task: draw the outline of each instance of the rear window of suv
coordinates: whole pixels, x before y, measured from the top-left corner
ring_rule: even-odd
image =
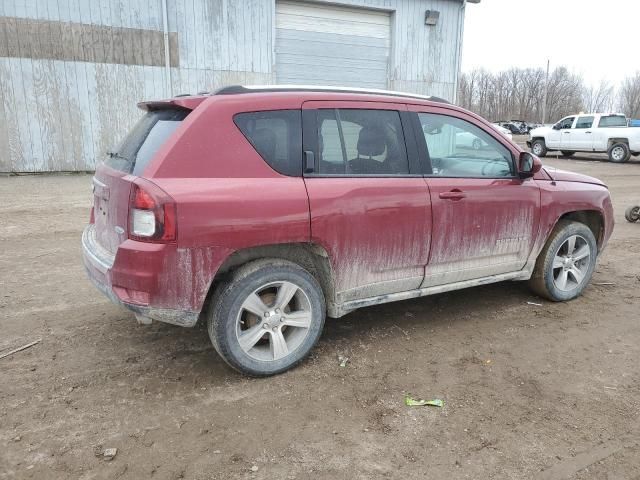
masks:
[[[601,116],[599,123],[599,127],[627,127],[626,117],[619,115],[611,115],[609,116]]]
[[[267,111],[244,113],[234,115],[234,122],[255,149],[268,164],[279,173],[290,176],[300,176],[302,172],[302,137],[301,110],[279,110],[277,111]]]
[[[136,175],[140,175],[158,150],[178,127],[182,121],[188,115],[189,111],[180,109],[165,109],[147,112],[135,125],[116,150],[109,152],[105,164],[111,168]]]

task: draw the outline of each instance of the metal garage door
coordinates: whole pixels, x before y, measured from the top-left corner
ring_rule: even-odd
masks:
[[[279,84],[306,84],[379,88],[387,88],[389,50],[390,46],[390,14],[380,11],[287,1],[279,1],[276,5],[276,79]]]

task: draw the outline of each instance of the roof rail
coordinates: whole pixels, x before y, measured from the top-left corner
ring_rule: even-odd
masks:
[[[223,87],[213,92],[212,95],[223,95],[274,92],[322,92],[345,93],[355,93],[381,95],[420,99],[436,102],[450,104],[450,102],[442,98],[402,92],[377,89],[368,89],[352,87],[317,86],[311,85],[252,85],[248,86],[236,85]]]

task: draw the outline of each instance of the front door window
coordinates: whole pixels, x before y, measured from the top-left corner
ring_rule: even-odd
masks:
[[[436,176],[480,178],[486,177],[493,178],[502,178],[514,176],[513,160],[510,151],[493,137],[478,127],[460,118],[438,114],[420,113],[419,117],[421,126],[425,139],[431,164],[432,174]]]

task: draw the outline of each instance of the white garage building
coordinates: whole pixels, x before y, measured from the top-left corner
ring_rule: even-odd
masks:
[[[90,171],[139,116],[135,103],[143,99],[162,98],[186,92],[208,91],[228,84],[325,84],[390,89],[438,96],[454,100],[460,63],[461,45],[466,4],[481,0],[348,0],[303,2],[295,0],[76,0],[49,0],[44,2],[0,1],[0,153],[0,172]]]

